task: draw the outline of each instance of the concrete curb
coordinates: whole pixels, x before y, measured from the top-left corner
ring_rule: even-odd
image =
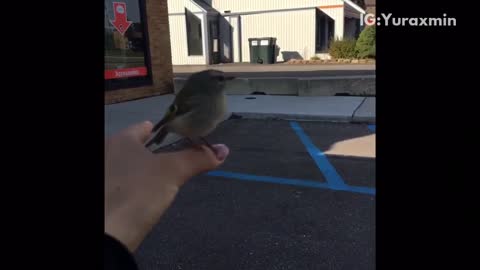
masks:
[[[376,119],[376,98],[372,97],[367,97],[362,103],[355,111],[352,118],[352,122],[360,122],[375,123]]]
[[[292,77],[248,78],[238,78],[228,82],[226,86],[226,93],[229,95],[249,95],[260,92],[269,95],[311,96],[331,96],[340,95],[363,96],[375,96],[376,90],[375,75],[369,75],[357,76],[337,76],[300,78]],[[174,88],[176,94],[183,86],[187,79],[178,77],[174,79]]]
[[[365,102],[367,98],[363,97],[306,97],[284,96],[271,96],[261,95],[257,96],[245,95],[233,95],[228,97],[228,105],[233,118],[260,119],[274,119],[293,120],[316,121],[341,122],[350,123],[375,123],[375,98],[368,98],[370,102]],[[245,98],[253,98],[254,96],[255,100],[249,100]]]
[[[352,117],[339,116],[331,115],[318,115],[314,116],[310,115],[294,114],[270,113],[256,113],[240,112],[230,114],[234,116],[238,116],[243,119],[252,119],[285,120],[308,121],[330,122],[353,123],[374,123],[374,119],[367,118],[354,121]]]

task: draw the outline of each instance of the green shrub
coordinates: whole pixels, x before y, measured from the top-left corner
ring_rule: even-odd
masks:
[[[317,56],[313,56],[309,59],[312,60],[319,60],[321,59]]]
[[[375,26],[373,25],[365,28],[360,34],[356,44],[356,50],[358,53],[358,57],[361,58],[375,57],[375,45],[376,35]]]
[[[357,52],[355,48],[356,44],[356,40],[352,39],[346,39],[342,40],[336,40],[334,41],[330,44],[329,53],[332,57],[337,59],[342,58],[346,58],[350,59],[352,58],[356,58],[357,54]]]
[[[370,50],[368,54],[368,57],[373,58],[375,59],[376,57],[376,53],[375,46],[376,48],[375,43]]]

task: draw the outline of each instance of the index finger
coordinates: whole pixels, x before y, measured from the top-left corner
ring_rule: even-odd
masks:
[[[126,129],[125,132],[128,135],[132,137],[137,141],[144,144],[149,137],[153,128],[153,124],[149,121],[143,121],[145,122],[138,123],[131,126]]]

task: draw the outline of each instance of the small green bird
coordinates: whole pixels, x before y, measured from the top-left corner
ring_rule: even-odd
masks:
[[[227,112],[226,99],[224,91],[227,79],[228,81],[235,77],[226,76],[224,72],[210,69],[192,74],[188,79],[185,85],[177,95],[162,119],[153,127],[152,134],[145,146],[153,152],[157,150],[164,139],[170,132],[177,134],[186,138],[192,142],[196,139],[200,139],[214,152],[214,148],[206,141],[204,137],[213,131],[216,127],[224,118]]]

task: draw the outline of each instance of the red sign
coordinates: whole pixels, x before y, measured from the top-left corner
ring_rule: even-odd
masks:
[[[127,14],[126,3],[122,2],[113,2],[114,14],[114,19],[113,21],[111,20],[112,25],[116,28],[118,32],[124,35],[125,33],[132,23],[131,21],[127,21]]]
[[[138,67],[134,68],[117,69],[111,70],[105,70],[104,77],[105,75],[105,79],[113,79],[122,78],[133,77],[146,76],[147,74],[147,68],[145,67]]]

